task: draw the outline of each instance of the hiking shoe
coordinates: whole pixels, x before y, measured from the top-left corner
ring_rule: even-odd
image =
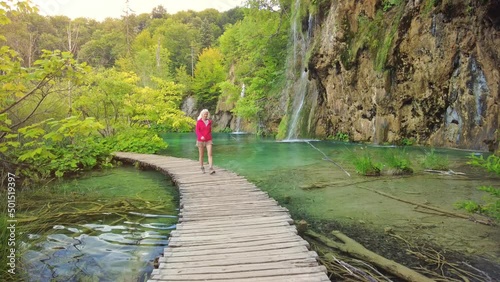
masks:
[[[212,168],[210,168],[210,174],[215,174],[215,170]]]
[[[203,174],[205,173],[205,169],[202,165],[201,169]]]

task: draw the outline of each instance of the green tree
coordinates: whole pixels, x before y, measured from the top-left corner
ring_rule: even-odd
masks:
[[[189,70],[191,67],[191,53],[196,54],[198,50],[196,42],[198,42],[199,34],[199,28],[191,25],[176,21],[169,17],[161,27],[156,30],[155,38],[161,38],[162,43],[162,47],[166,48],[170,53],[170,58],[171,64],[169,69],[170,73],[175,73],[175,69],[182,66],[188,66]]]
[[[226,70],[231,69],[234,75],[228,83],[234,83],[236,88],[245,82],[246,88],[245,97],[237,101],[233,112],[240,116],[256,122],[261,116],[274,111],[265,111],[277,106],[279,91],[284,81],[284,71],[287,53],[288,31],[288,21],[285,13],[276,12],[280,9],[275,9],[276,2],[270,1],[253,1],[250,6],[255,8],[245,10],[245,15],[244,19],[232,25],[227,26],[225,32],[219,39],[220,50],[224,56]]]
[[[131,96],[126,103],[126,107],[131,114],[132,121],[139,123],[155,129],[159,132],[167,132],[178,131],[183,132],[191,130],[195,124],[194,120],[188,117],[180,109],[182,98],[184,94],[184,85],[170,81],[166,81],[158,78],[153,78],[156,87],[153,89],[148,87],[142,88]]]
[[[110,136],[115,134],[117,129],[122,125],[129,125],[131,121],[131,116],[126,114],[124,103],[128,99],[137,91],[136,83],[140,80],[133,72],[120,72],[113,68],[108,69],[100,69],[92,73],[87,76],[88,82],[87,86],[81,88],[78,95],[75,100],[73,105],[76,112],[81,112],[84,117],[94,117],[99,122],[103,124],[104,128],[99,131],[103,136]]]
[[[102,30],[98,30],[93,34],[92,39],[83,45],[78,55],[78,59],[86,62],[95,67],[111,67],[115,65],[116,60],[123,56],[126,52],[125,35],[119,31],[113,32],[106,32]]]
[[[152,12],[151,13],[151,17],[155,19],[159,19],[166,18],[168,14],[166,9],[161,5],[156,6],[158,7],[153,8]]]
[[[223,58],[221,52],[215,48],[208,48],[203,50],[202,54],[200,56],[195,69],[195,76],[193,84],[193,91],[197,99],[198,104],[208,108],[214,109],[218,98],[220,94],[220,88],[219,84],[225,80],[226,74],[223,64]]]

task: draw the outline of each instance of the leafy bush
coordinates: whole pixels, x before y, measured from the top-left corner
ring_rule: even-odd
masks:
[[[55,120],[51,119],[19,129],[17,134],[9,134],[5,136],[7,143],[10,147],[6,154],[7,158],[11,160],[17,167],[16,174],[33,182],[36,182],[52,176],[61,177],[66,173],[73,173],[78,171],[91,169],[97,166],[102,166],[109,165],[110,160],[109,156],[110,152],[101,142],[97,130],[103,128],[101,124],[97,122],[92,118],[82,120],[77,117],[71,117],[61,120]]]
[[[129,129],[121,131],[115,135],[106,139],[105,143],[111,152],[126,152],[147,153],[151,154],[163,149],[167,148],[167,143],[153,131],[143,128],[129,128]]]
[[[62,120],[55,120],[51,119],[19,129],[17,134],[12,133],[5,136],[6,142],[5,157],[15,166],[15,174],[23,178],[23,186],[42,181],[51,177],[60,177],[82,171],[111,166],[112,152],[117,151],[123,151],[145,153],[154,153],[167,147],[166,143],[151,130],[144,128],[130,128],[119,131],[116,135],[104,138],[97,132],[104,127],[92,118],[81,119],[73,116]]]

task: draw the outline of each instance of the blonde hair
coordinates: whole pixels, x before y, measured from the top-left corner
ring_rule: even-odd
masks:
[[[210,118],[210,114],[208,110],[209,109],[203,109],[200,113],[197,119],[198,120],[202,119],[202,118],[204,114],[204,113],[208,113],[208,118]]]

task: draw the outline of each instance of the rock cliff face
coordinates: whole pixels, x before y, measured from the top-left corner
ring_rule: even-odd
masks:
[[[369,0],[340,0],[336,1],[324,1],[315,22],[313,38],[314,42],[312,54],[308,62],[309,79],[316,84],[314,97],[316,105],[310,117],[313,121],[308,133],[320,137],[334,136],[339,133],[348,134],[352,140],[379,143],[412,141],[416,143],[434,146],[482,150],[498,150],[500,135],[500,0],[408,0],[392,6],[386,3],[395,1]],[[306,31],[312,27],[302,27]],[[305,25],[311,21],[302,21]]]

